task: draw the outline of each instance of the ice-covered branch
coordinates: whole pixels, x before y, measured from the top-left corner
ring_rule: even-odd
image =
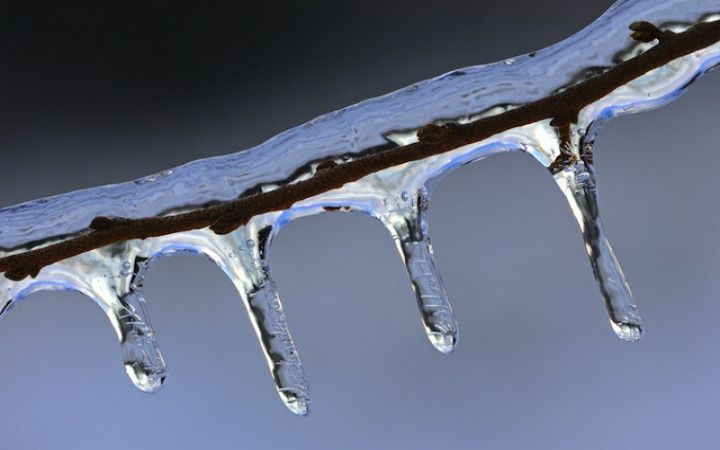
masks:
[[[416,140],[408,145],[387,145],[370,148],[366,153],[341,162],[328,159],[319,163],[309,178],[285,184],[285,180],[275,180],[278,187],[209,206],[194,208],[186,212],[139,218],[97,216],[90,221],[85,232],[53,244],[4,257],[0,261],[0,270],[5,272],[7,277],[14,280],[36,275],[42,267],[96,248],[130,239],[142,239],[208,227],[216,233],[227,234],[259,214],[291,208],[294,203],[326,192],[385,169],[451,151],[468,144],[481,141],[500,132],[548,119],[554,127],[577,122],[580,110],[634,79],[675,59],[710,46],[720,39],[720,22],[700,23],[681,33],[663,32],[647,22],[635,22],[629,28],[641,30],[631,34],[634,38],[644,41],[655,35],[660,37],[659,43],[651,49],[600,74],[544,98],[466,123],[451,121],[439,125],[430,123],[415,131]],[[563,169],[569,162],[562,152],[549,166],[552,172]]]
[[[720,5],[719,1],[664,0],[620,1],[590,26],[569,39],[543,50],[493,64],[462,69],[332,113],[286,132],[254,148],[231,155],[202,160],[135,181],[85,190],[0,209],[0,316],[30,293],[42,289],[78,290],[94,299],[107,313],[122,343],[129,376],[142,390],[153,392],[165,378],[165,366],[148,319],[141,285],[146,268],[158,257],[180,251],[205,254],[218,264],[233,281],[249,313],[281,397],[294,413],[305,414],[308,403],[307,383],[267,262],[271,240],[284,225],[295,218],[325,211],[354,211],[380,218],[391,233],[407,267],[428,339],[442,352],[451,352],[457,341],[458,329],[431,251],[426,212],[434,184],[453,168],[503,151],[527,152],[548,169],[565,195],[580,226],[588,254],[614,329],[621,338],[634,341],[641,335],[641,323],[627,283],[604,232],[597,208],[595,175],[592,166],[592,146],[599,128],[608,120],[620,114],[654,108],[676,98],[691,82],[720,62]]]

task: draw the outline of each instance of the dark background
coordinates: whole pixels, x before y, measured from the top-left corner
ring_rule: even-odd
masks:
[[[296,221],[277,237],[271,258],[288,318],[310,377],[313,402],[310,418],[294,417],[279,403],[239,298],[223,274],[202,258],[180,257],[162,262],[151,271],[146,284],[151,313],[171,372],[165,388],[154,397],[138,392],[125,377],[116,338],[101,310],[79,294],[41,293],[19,306],[0,327],[0,449],[255,448],[363,449],[372,448],[605,449],[715,449],[719,443],[720,305],[717,301],[720,249],[716,241],[720,218],[717,208],[718,74],[709,74],[672,106],[609,123],[595,148],[603,212],[608,231],[633,288],[646,325],[646,338],[638,344],[622,343],[612,335],[572,216],[548,173],[524,155],[502,155],[458,170],[440,184],[430,210],[436,255],[460,323],[462,339],[454,355],[441,356],[425,341],[406,274],[390,238],[378,223],[360,216],[329,214]],[[265,2],[183,6],[178,3],[73,5],[3,4],[0,13],[0,168],[0,207],[75,189],[132,179],[195,159],[241,150],[318,115],[462,66],[491,62],[544,47],[571,35],[603,12],[610,2],[522,1]]]

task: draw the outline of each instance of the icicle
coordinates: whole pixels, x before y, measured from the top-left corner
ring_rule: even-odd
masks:
[[[117,331],[121,344],[125,369],[129,377],[138,389],[150,393],[158,392],[166,377],[166,365],[158,346],[155,332],[149,319],[143,294],[143,283],[148,261],[138,258],[133,265],[128,259],[122,263],[120,270],[96,275],[89,282],[88,294],[92,297],[103,307]],[[117,256],[113,261],[118,261]]]
[[[93,300],[104,310],[116,332],[122,348],[124,366],[129,377],[137,388],[148,393],[154,393],[160,389],[166,377],[166,365],[158,346],[155,333],[149,320],[142,291],[142,283],[147,262],[138,259],[134,265],[129,261],[135,259],[117,251],[124,245],[119,245],[111,249],[100,249],[63,262],[42,271],[36,279],[28,278],[17,283],[3,278],[0,284],[2,290],[0,315],[4,317],[20,301],[35,292],[46,290],[63,290],[80,292]]]
[[[432,247],[427,231],[427,221],[424,215],[428,205],[427,194],[421,189],[414,196],[407,192],[402,192],[397,200],[398,208],[391,209],[383,220],[390,232],[404,261],[415,293],[423,324],[429,340],[441,353],[451,353],[456,346],[458,337],[458,327],[438,270],[435,263]]]
[[[146,301],[143,294],[143,283],[148,261],[137,261],[128,293],[118,298],[118,318],[123,331],[122,347],[126,372],[136,386],[146,392],[154,393],[160,388],[166,377],[166,366],[162,355],[157,345],[155,334],[146,309]],[[126,262],[123,266],[124,270],[130,269],[130,264]],[[127,272],[121,272],[121,276]]]
[[[295,345],[288,328],[286,319],[276,286],[271,274],[267,258],[269,247],[270,227],[259,230],[247,225],[227,235],[218,237],[225,246],[236,249],[229,252],[220,262],[221,266],[231,278],[244,302],[268,364],[279,395],[289,410],[298,415],[307,415],[309,411],[309,396],[306,376]]]
[[[591,165],[579,160],[554,175],[555,180],[567,198],[573,213],[581,229],[594,274],[604,298],[613,330],[622,340],[635,341],[641,337],[641,321],[628,284],[605,234],[599,214],[596,196],[596,179]]]

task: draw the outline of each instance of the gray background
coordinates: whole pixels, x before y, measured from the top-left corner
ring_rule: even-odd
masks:
[[[461,327],[461,344],[450,357],[435,352],[424,337],[407,277],[390,238],[378,222],[358,216],[329,213],[290,224],[275,241],[271,261],[290,323],[310,377],[313,403],[309,418],[292,417],[277,398],[240,300],[223,274],[203,258],[182,257],[162,262],[150,272],[146,285],[152,316],[171,372],[165,388],[153,397],[135,390],[125,376],[115,335],[100,309],[79,294],[41,293],[19,306],[0,326],[0,447],[4,449],[241,449],[485,448],[490,449],[714,449],[719,445],[720,305],[718,301],[720,249],[715,239],[720,220],[716,207],[719,80],[716,72],[695,84],[680,100],[662,109],[613,121],[602,133],[596,149],[602,211],[609,234],[633,288],[645,322],[646,338],[637,344],[622,343],[611,334],[574,219],[549,175],[524,155],[502,155],[458,170],[443,180],[432,201],[430,219],[437,258]],[[322,113],[458,67],[497,60],[544,47],[572,34],[606,9],[610,2],[508,1],[248,3],[198,10],[167,3],[148,7],[4,6],[0,21],[0,152],[0,202],[2,206],[74,189],[135,178],[194,159],[239,150]]]

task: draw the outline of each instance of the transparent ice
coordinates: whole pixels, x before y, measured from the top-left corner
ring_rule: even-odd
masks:
[[[580,156],[591,151],[598,131],[612,117],[662,106],[680,95],[690,83],[720,62],[719,43],[672,61],[632,81],[582,109],[576,123],[571,125],[569,142],[562,144],[556,128],[547,120],[511,129],[443,154],[385,169],[320,195],[297,202],[291,208],[258,216],[229,234],[220,235],[206,229],[116,243],[44,267],[36,277],[15,281],[0,276],[0,317],[33,292],[54,289],[78,291],[93,299],[106,313],[120,340],[125,369],[133,383],[144,392],[157,392],[166,377],[166,368],[143,294],[143,282],[147,269],[159,258],[179,252],[202,254],[216,263],[233,282],[247,310],[281,400],[296,414],[307,415],[309,400],[307,380],[267,261],[273,238],[290,220],[327,211],[355,211],[381,220],[392,236],[409,273],[426,335],[434,347],[445,354],[451,352],[458,341],[458,327],[434,259],[426,214],[433,189],[442,176],[457,167],[499,153],[515,151],[529,154],[546,168],[563,152],[575,155],[574,162],[553,176],[579,224],[587,253],[616,335],[631,342],[641,336],[641,321],[627,282],[604,231],[597,204],[597,180],[590,160]],[[83,190],[0,209],[0,257],[40,247],[87,232],[90,223],[97,215],[136,218],[170,215],[272,189],[312,177],[321,162],[332,160],[340,165],[388,142],[404,145],[417,141],[417,130],[428,123],[466,123],[545,97],[652,47],[657,42],[641,43],[629,39],[628,24],[641,19],[678,32],[700,21],[720,20],[720,0],[621,0],[585,29],[552,47],[497,63],[461,69],[323,116],[285,132],[256,147],[230,155],[196,161],[131,182]]]

